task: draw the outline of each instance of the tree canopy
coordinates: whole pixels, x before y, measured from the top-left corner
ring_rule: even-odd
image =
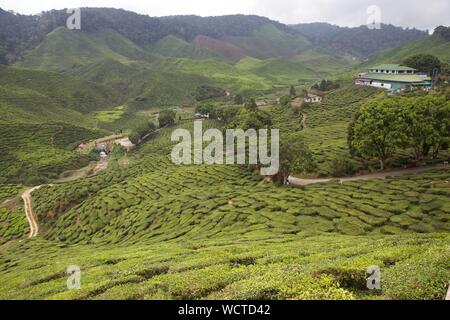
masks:
[[[349,127],[348,134],[348,141],[351,155],[369,159],[375,157],[379,160],[381,169],[385,168],[386,160],[390,158],[396,150],[412,150],[415,159],[419,160],[428,155],[432,150],[432,157],[436,158],[440,150],[448,146],[450,137],[450,102],[446,100],[444,96],[428,95],[421,97],[398,97],[372,101],[361,107]]]
[[[417,71],[425,73],[429,75],[434,75],[440,72],[442,67],[441,61],[436,57],[432,55],[428,54],[420,54],[409,57],[405,60],[403,65],[419,70]]]
[[[280,165],[278,174],[271,178],[273,181],[280,184],[286,184],[289,176],[294,173],[309,172],[313,172],[317,166],[313,156],[306,144],[304,142],[301,136],[297,134],[282,134],[280,138]]]
[[[336,89],[337,89],[341,86],[339,84],[331,80],[325,80],[325,79],[318,83],[314,84],[312,88],[316,90],[324,91],[328,91]]]
[[[162,127],[173,125],[175,123],[175,119],[176,115],[175,111],[174,111],[170,109],[165,109],[160,112],[158,118],[159,126]]]

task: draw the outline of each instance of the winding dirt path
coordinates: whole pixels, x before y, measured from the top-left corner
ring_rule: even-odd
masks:
[[[31,193],[36,190],[40,188],[42,186],[37,186],[32,188],[25,191],[21,196],[24,202],[24,208],[26,216],[27,219],[30,227],[30,232],[28,238],[30,238],[34,237],[38,234],[39,228],[39,227],[37,223],[35,214],[32,208],[31,201]]]
[[[387,177],[393,177],[419,173],[433,170],[437,169],[450,168],[450,165],[440,164],[441,165],[426,166],[422,167],[401,169],[396,170],[379,172],[357,176],[355,176],[340,178],[306,179],[298,178],[291,176],[287,179],[291,185],[303,186],[320,183],[328,182],[335,179],[342,183],[348,181],[368,180],[379,179],[384,179]]]

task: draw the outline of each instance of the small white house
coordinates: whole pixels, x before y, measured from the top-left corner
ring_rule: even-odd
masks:
[[[312,94],[309,94],[308,92],[308,94],[304,99],[305,102],[310,103],[317,103],[322,101],[322,97]]]
[[[130,138],[123,138],[121,139],[115,140],[115,144],[116,144],[122,147],[126,152],[130,152],[131,151],[136,147],[129,139]]]

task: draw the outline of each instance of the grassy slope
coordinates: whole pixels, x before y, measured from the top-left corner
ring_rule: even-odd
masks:
[[[175,68],[164,68],[165,63],[160,60],[151,64],[143,62],[136,62],[125,64],[110,59],[106,59],[98,63],[89,64],[72,73],[73,75],[81,77],[93,82],[102,83],[112,88],[122,96],[126,104],[136,108],[143,108],[168,105],[188,104],[193,102],[193,94],[198,86],[206,83],[213,84],[213,80],[204,76],[184,72],[180,72]]]
[[[363,65],[373,65],[379,63],[401,63],[410,56],[418,54],[430,54],[434,55],[439,58],[442,62],[450,63],[450,42],[437,35],[433,35],[425,38],[408,43],[397,48],[387,50],[378,55],[373,59]]]
[[[265,298],[323,299],[330,298],[443,298],[448,280],[448,244],[449,239],[448,170],[380,181],[366,181],[338,184],[334,182],[302,188],[277,187],[262,183],[259,176],[252,175],[244,168],[233,166],[174,166],[167,158],[171,143],[169,128],[140,150],[139,157],[128,167],[114,169],[91,178],[40,189],[32,195],[43,235],[34,240],[13,244],[2,251],[0,274],[0,296],[4,298],[80,298],[98,299],[107,298],[173,298],[177,299],[224,298],[260,299]],[[365,271],[369,265],[379,265],[383,271],[382,292],[365,291]],[[82,268],[82,290],[66,291],[65,267],[75,264]],[[204,123],[209,128],[216,123]]]
[[[269,24],[264,26],[259,30],[255,31],[251,36],[244,37],[225,37],[224,40],[228,41],[239,47],[243,48],[247,52],[249,56],[261,59],[264,59],[272,57],[285,56],[292,56],[312,46],[311,44],[307,39],[300,35],[292,35],[279,30],[274,26]]]
[[[153,56],[124,37],[117,33],[111,30],[105,30],[94,33],[87,33],[76,31],[72,31],[65,28],[61,27],[48,34],[41,44],[26,55],[23,60],[16,64],[19,66],[44,70],[61,71],[71,70],[90,63],[97,62],[106,58],[125,63],[130,61],[137,60],[152,61]]]
[[[360,105],[369,99],[373,97],[380,92],[376,88],[347,85],[340,89],[336,90],[325,97],[322,103],[312,104],[308,107],[302,109],[302,113],[306,114],[306,128],[300,132],[300,133],[311,150],[318,165],[317,175],[330,176],[333,172],[333,164],[337,159],[341,159],[348,156],[347,133],[348,125],[352,118],[353,113],[358,109]],[[357,169],[360,163],[352,161],[353,164]]]
[[[228,39],[232,43],[237,42],[252,55],[268,57],[287,56],[294,58],[272,58],[262,61],[251,69],[245,68],[245,63],[234,66],[206,49],[197,48],[193,45],[173,36],[167,36],[149,48],[143,49],[122,36],[110,30],[105,30],[94,33],[75,32],[60,28],[50,33],[38,47],[30,51],[18,65],[25,67],[58,71],[81,77],[85,79],[110,86],[133,104],[142,107],[153,105],[166,105],[192,103],[192,96],[197,86],[206,83],[217,84],[234,93],[240,92],[251,95],[259,91],[271,89],[273,84],[287,85],[296,83],[300,80],[316,80],[328,75],[345,70],[348,66],[347,62],[313,50],[307,50],[310,46],[309,42],[302,37],[283,32],[272,26],[266,25],[249,37]],[[137,97],[139,103],[133,103]]]
[[[83,128],[64,123],[45,123],[43,124],[6,124],[0,125],[0,131],[2,138],[0,145],[0,178],[9,182],[22,182],[31,185],[39,184],[49,178],[56,178],[59,173],[65,170],[81,167],[90,161],[89,157],[80,155],[72,151],[70,146],[74,147],[75,144],[102,136],[104,133]]]
[[[338,58],[320,50],[314,49],[308,49],[290,58],[273,58],[262,60],[250,57],[241,60],[236,64],[236,68],[243,71],[250,72],[270,80],[276,84],[296,84],[299,82],[309,82],[320,79],[329,77],[336,74],[344,72],[352,67],[356,62],[350,61],[344,58]]]
[[[95,128],[96,120],[92,115],[99,111],[117,106],[120,101],[118,94],[115,90],[101,84],[51,72],[0,66],[0,130],[2,138],[0,145],[0,181],[21,182],[34,185],[55,177],[64,170],[77,168],[86,165],[89,161],[88,157],[79,155],[67,147],[71,144],[81,142],[104,135],[106,133],[86,128]]]
[[[242,71],[232,65],[225,62],[214,59],[199,60],[184,59],[165,59],[154,63],[153,68],[167,72],[174,73],[182,72],[182,74],[188,74],[195,75],[210,79],[235,93],[249,91],[253,92],[266,89],[271,88],[271,82],[267,79],[246,71]]]
[[[159,55],[165,57],[186,58],[195,59],[199,59],[220,58],[215,53],[205,48],[200,48],[196,47],[192,44],[185,41],[175,36],[169,35],[160,40],[152,46],[150,48],[151,52]]]
[[[55,120],[83,124],[90,123],[84,116],[86,113],[115,105],[119,100],[117,93],[113,90],[103,85],[49,72],[30,70],[20,68],[0,66],[0,110],[2,114],[0,123],[23,122],[39,122]]]

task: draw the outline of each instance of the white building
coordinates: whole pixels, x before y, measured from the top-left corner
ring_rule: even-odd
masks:
[[[308,94],[304,99],[305,102],[310,103],[317,103],[322,101],[322,97],[312,94],[308,93]]]

